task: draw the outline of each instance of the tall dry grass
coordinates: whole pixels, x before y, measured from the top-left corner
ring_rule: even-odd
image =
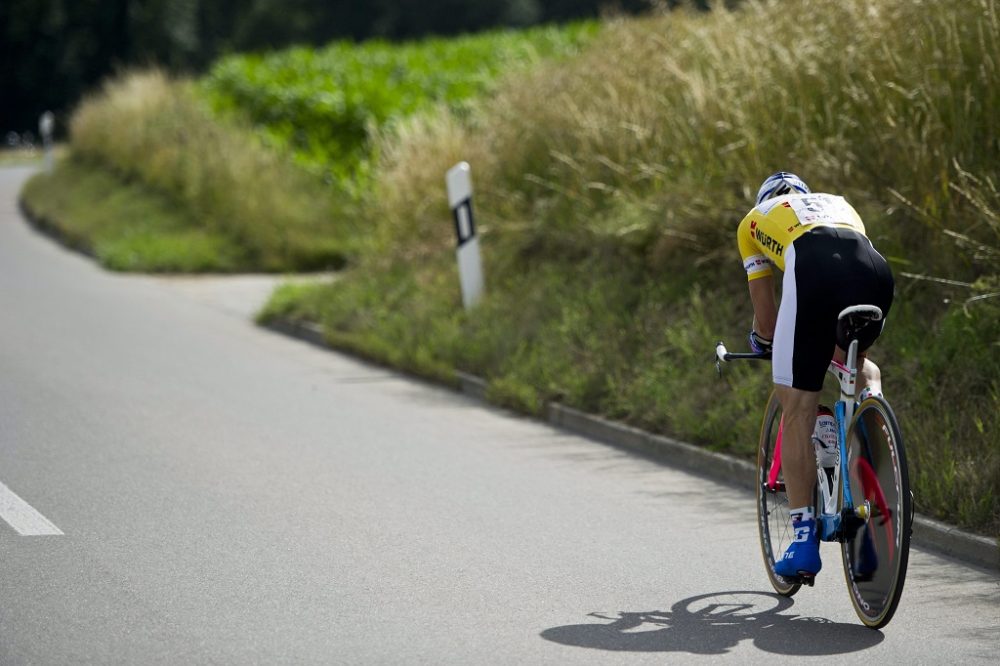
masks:
[[[165,73],[158,70],[128,73],[107,82],[99,93],[87,99],[75,113],[71,125],[71,151],[75,157],[96,162],[180,200],[210,229],[223,232],[248,251],[252,263],[262,270],[284,270],[318,268],[341,263],[354,231],[352,219],[333,220],[331,194],[319,181],[293,164],[289,158],[261,145],[249,130],[218,122],[194,93],[189,82],[169,78]]]
[[[473,164],[484,210],[497,211],[497,216],[549,227],[598,225],[606,231],[623,232],[615,220],[696,239],[703,251],[729,239],[731,218],[741,215],[755,185],[778,167],[798,171],[817,189],[842,192],[866,207],[875,235],[886,234],[909,249],[941,241],[940,230],[950,229],[996,247],[996,225],[970,229],[969,219],[996,181],[1000,136],[1000,22],[996,0],[945,3],[923,0],[789,0],[745,3],[738,12],[716,11],[709,17],[676,13],[646,21],[624,21],[606,28],[595,46],[569,64],[546,67],[512,84],[484,105],[475,123],[464,125],[437,119],[385,142],[382,181],[384,211],[402,224],[423,226],[398,212],[420,208],[428,193],[423,172],[460,156]],[[898,219],[909,227],[905,233],[890,233],[883,224]],[[626,216],[606,213],[624,207]]]

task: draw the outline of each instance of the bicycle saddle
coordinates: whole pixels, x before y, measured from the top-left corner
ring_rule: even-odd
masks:
[[[879,307],[872,305],[854,305],[846,308],[839,313],[837,328],[837,345],[846,350],[852,340],[859,339],[869,326],[883,319],[883,312]]]

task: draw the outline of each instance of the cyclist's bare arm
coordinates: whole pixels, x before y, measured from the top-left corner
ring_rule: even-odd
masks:
[[[776,326],[777,314],[777,304],[774,291],[774,279],[773,275],[751,279],[748,284],[750,296],[754,311],[754,329],[763,337],[773,341]]]

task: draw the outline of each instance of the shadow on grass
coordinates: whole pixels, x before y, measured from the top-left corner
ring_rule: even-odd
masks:
[[[793,604],[793,600],[770,592],[732,591],[699,595],[680,600],[667,611],[622,611],[610,614],[589,613],[597,622],[560,626],[544,630],[540,635],[547,640],[569,646],[621,652],[671,652],[712,655],[728,653],[744,640],[750,640],[757,649],[774,654],[801,656],[837,655],[860,651],[878,645],[884,638],[882,633],[859,624],[838,623],[820,617],[803,617],[786,612]]]

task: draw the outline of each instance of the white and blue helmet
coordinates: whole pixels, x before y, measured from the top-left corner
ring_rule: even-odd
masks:
[[[766,179],[761,186],[757,194],[756,205],[760,205],[763,201],[786,194],[793,193],[799,193],[806,194],[812,192],[804,181],[794,174],[789,172],[777,172]]]

